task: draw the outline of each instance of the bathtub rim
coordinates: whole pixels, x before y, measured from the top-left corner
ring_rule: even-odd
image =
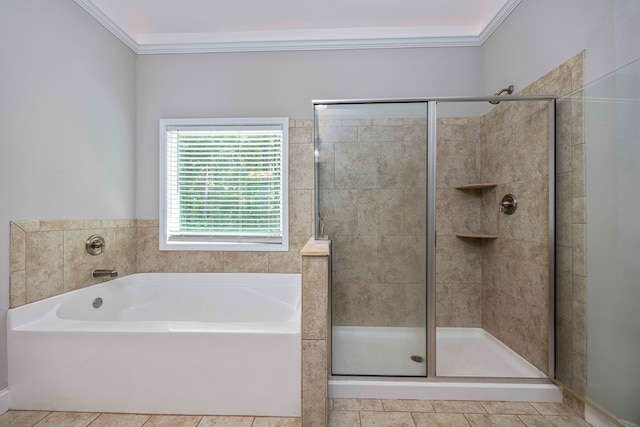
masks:
[[[208,273],[176,272],[154,273],[135,273],[45,298],[7,309],[7,333],[37,333],[41,332],[52,333],[81,333],[85,332],[106,333],[239,333],[272,333],[297,334],[301,333],[302,311],[302,275],[298,273],[234,273],[214,272]],[[237,281],[248,278],[255,279],[269,277],[269,281],[256,285],[262,288],[295,288],[298,292],[294,316],[287,321],[259,322],[222,322],[153,320],[136,321],[75,320],[56,317],[58,308],[65,300],[81,293],[99,291],[117,283],[121,285],[128,285],[141,287],[150,286],[149,282],[155,280],[151,286],[176,286],[168,281],[180,276],[188,276],[196,280],[219,276],[233,279],[232,284],[210,283],[192,283],[187,286],[202,287],[215,287],[224,288],[238,286]],[[47,321],[55,322],[56,327],[47,327]],[[257,283],[250,283],[248,287],[255,286]]]

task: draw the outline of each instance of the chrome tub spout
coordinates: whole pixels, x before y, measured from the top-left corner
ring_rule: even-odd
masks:
[[[96,278],[103,277],[117,277],[119,273],[115,270],[101,269],[96,269],[92,271],[92,277]]]

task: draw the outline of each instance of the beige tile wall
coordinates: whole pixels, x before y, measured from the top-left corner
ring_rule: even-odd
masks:
[[[327,240],[319,241],[310,240],[308,244],[302,249],[302,280],[303,284],[302,317],[302,362],[303,366],[302,379],[302,425],[312,427],[326,427],[328,420],[328,373],[329,359],[328,345],[330,325],[328,301],[330,264],[329,258],[331,242]]]
[[[483,279],[483,327],[500,339],[544,372],[548,372],[549,309],[548,304],[549,287],[548,230],[548,143],[547,139],[548,109],[543,102],[502,103],[483,117],[481,162],[482,180],[499,183],[495,190],[486,190],[483,200],[482,228],[501,235],[496,241],[484,243],[482,271]],[[573,287],[579,289],[581,276],[576,276],[576,266],[580,266],[583,254],[582,224],[575,225],[574,221],[585,221],[580,206],[584,206],[584,180],[577,177],[583,175],[584,156],[580,154],[580,138],[572,137],[581,134],[581,123],[572,124],[562,121],[558,122],[556,173],[557,200],[556,231],[557,271],[556,292],[559,309],[558,328],[560,340],[567,334],[567,317],[578,316],[585,304],[573,301]],[[560,96],[582,86],[584,54],[580,53],[539,79],[521,92],[527,95],[542,94]],[[505,193],[513,193],[518,199],[518,209],[514,215],[508,216],[498,213],[496,207],[499,200]],[[567,352],[561,344],[559,350],[558,369],[565,370]],[[575,330],[571,342],[580,341]],[[567,129],[572,136],[566,138]],[[573,117],[582,113],[572,112]],[[567,192],[573,193],[565,198]]]
[[[319,158],[320,206],[325,234],[330,236],[334,244],[332,285],[333,325],[386,326],[416,326],[424,323],[426,236],[426,119],[391,119],[328,120],[319,122],[318,135],[321,141]]]
[[[549,211],[548,194],[549,136],[548,103],[528,101],[522,102],[502,103],[484,116],[481,134],[482,147],[481,154],[481,181],[497,183],[497,187],[484,191],[482,223],[485,230],[499,235],[498,239],[484,243],[482,264],[483,308],[483,327],[544,372],[548,372],[549,306]],[[512,193],[518,201],[517,211],[512,215],[506,215],[498,211],[499,203],[503,196]]]
[[[312,141],[313,122],[306,120],[291,120],[289,139],[289,220],[290,248],[288,252],[221,252],[159,251],[158,246],[158,219],[21,221],[12,221],[11,226],[11,307],[17,306],[94,284],[108,279],[93,279],[90,272],[95,268],[116,269],[121,276],[138,272],[257,272],[302,273],[300,251],[313,233],[313,187],[314,149]],[[91,234],[100,234],[106,239],[106,248],[103,254],[95,256],[89,255],[85,250],[85,242]]]
[[[16,221],[10,223],[11,239],[11,307],[17,306],[101,282],[104,278],[96,279],[91,277],[91,270],[96,269],[117,269],[122,276],[136,272],[136,220],[65,220],[63,221]],[[106,239],[106,246],[102,255],[92,256],[85,251],[86,240],[93,234],[100,234]]]
[[[558,102],[558,127],[557,132],[558,158],[556,175],[557,185],[557,229],[556,250],[557,254],[556,275],[556,375],[559,380],[579,396],[584,397],[587,379],[586,346],[586,211],[584,116],[584,107],[580,92],[578,94]],[[568,63],[571,92],[581,89],[584,85],[583,64],[583,55],[578,55],[572,63]],[[576,409],[580,411],[584,406],[579,399],[573,399]]]
[[[463,191],[455,189],[456,186],[477,183],[480,178],[479,160],[481,119],[477,117],[439,118],[437,123],[436,184],[436,232],[437,236],[436,255],[436,326],[441,327],[482,327],[481,247],[478,241],[471,239],[462,239],[455,237],[457,233],[475,233],[481,231],[481,192],[475,190]]]

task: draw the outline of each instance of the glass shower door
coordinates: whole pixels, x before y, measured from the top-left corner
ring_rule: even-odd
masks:
[[[331,302],[332,328],[332,375],[427,376],[426,331],[426,249],[427,103],[413,103],[315,105],[316,136],[316,232],[319,238],[331,238],[333,245]]]

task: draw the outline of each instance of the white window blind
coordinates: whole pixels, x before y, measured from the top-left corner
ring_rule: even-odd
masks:
[[[286,149],[287,145],[288,119],[181,119],[161,121],[161,135],[164,131],[164,149],[166,157],[164,165],[165,188],[164,206],[165,212],[164,237],[165,248],[175,249],[182,244],[194,249],[194,245],[202,249],[243,250],[287,250],[287,163]]]

